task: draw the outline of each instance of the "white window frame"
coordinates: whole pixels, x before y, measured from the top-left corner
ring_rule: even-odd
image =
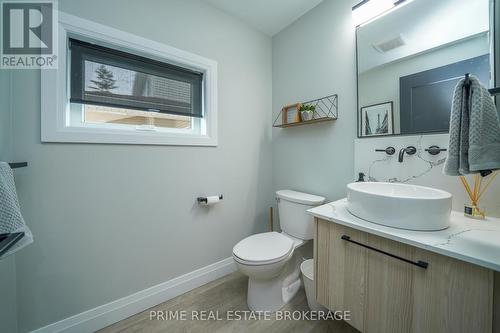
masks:
[[[207,146],[217,146],[217,62],[191,53],[103,25],[68,14],[62,12],[58,13],[58,70],[41,70],[41,142],[83,143],[132,144]],[[69,36],[86,41],[92,41],[110,47],[198,71],[203,73],[203,112],[204,116],[201,120],[200,133],[181,133],[167,130],[149,131],[110,128],[104,128],[97,126],[70,126],[69,73],[68,40]]]

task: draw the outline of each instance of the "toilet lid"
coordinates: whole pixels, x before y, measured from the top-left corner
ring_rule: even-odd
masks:
[[[233,254],[237,257],[245,261],[254,262],[264,262],[268,263],[275,262],[289,254],[293,248],[293,240],[277,232],[267,232],[250,236],[242,240],[233,247]]]

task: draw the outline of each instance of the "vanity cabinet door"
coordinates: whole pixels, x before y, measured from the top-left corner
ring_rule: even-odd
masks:
[[[492,332],[493,298],[493,271],[482,267],[420,249],[415,248],[414,255],[416,259],[423,260],[429,263],[429,267],[425,269],[414,268],[413,281],[413,332],[448,332],[452,333],[459,332]]]
[[[316,266],[315,279],[317,279],[316,288],[317,301],[328,308],[335,311],[350,311],[350,317],[349,324],[359,330],[363,332],[364,289],[366,258],[366,251],[363,247],[353,246],[341,239],[342,235],[347,235],[361,242],[366,241],[366,233],[316,218],[315,253]]]
[[[413,265],[403,261],[372,250],[367,250],[366,286],[364,322],[365,322],[364,332],[374,333],[399,332],[411,332],[412,314],[411,302],[412,294],[412,283]],[[369,234],[366,235],[367,240],[366,245],[409,260],[413,260],[413,247],[397,242]]]
[[[427,269],[422,268],[375,251],[367,250],[366,287],[364,317],[364,332],[375,333],[379,332],[450,333],[465,332],[483,333],[492,332],[493,294],[493,274],[491,270],[384,238],[367,234],[367,245],[386,252],[415,262],[420,260],[428,263]]]

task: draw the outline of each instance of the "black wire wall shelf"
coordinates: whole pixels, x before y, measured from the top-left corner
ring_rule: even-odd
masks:
[[[321,98],[285,106],[280,112],[273,123],[273,127],[285,128],[310,124],[331,121],[338,119],[338,95],[334,94]],[[299,111],[302,105],[314,110],[307,114],[307,118]]]

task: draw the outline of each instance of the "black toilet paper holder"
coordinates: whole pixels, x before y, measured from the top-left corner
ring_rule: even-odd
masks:
[[[198,197],[197,200],[198,203],[205,203],[206,205],[207,201],[207,197]],[[219,200],[223,200],[223,195],[221,195],[223,194],[219,195]]]

